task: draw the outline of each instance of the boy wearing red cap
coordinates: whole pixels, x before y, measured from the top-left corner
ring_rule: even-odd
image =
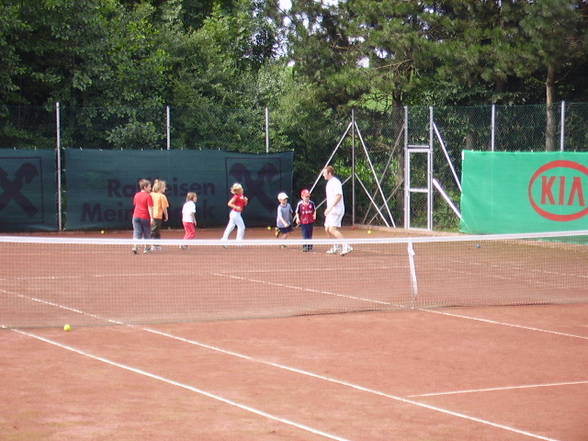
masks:
[[[310,200],[310,191],[306,189],[301,191],[301,196],[302,200],[298,202],[295,211],[295,219],[301,228],[303,239],[312,239],[314,222],[316,221],[316,207],[313,201]],[[303,245],[302,251],[307,252],[312,250],[312,245]]]

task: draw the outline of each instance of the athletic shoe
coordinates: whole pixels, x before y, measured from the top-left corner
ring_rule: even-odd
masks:
[[[353,248],[349,245],[345,245],[347,246],[344,246],[340,254],[342,256],[348,254],[353,251]]]
[[[339,247],[336,245],[330,248],[330,249],[325,252],[328,254],[338,254],[340,251]]]
[[[137,250],[138,249],[134,248],[132,249],[132,253],[136,255],[137,254]]]

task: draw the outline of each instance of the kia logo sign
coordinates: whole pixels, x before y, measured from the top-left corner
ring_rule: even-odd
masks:
[[[588,213],[585,196],[585,185],[588,174],[588,167],[573,161],[565,160],[556,160],[543,165],[534,173],[529,182],[528,191],[528,198],[535,211],[543,217],[553,221],[563,222],[577,220]]]

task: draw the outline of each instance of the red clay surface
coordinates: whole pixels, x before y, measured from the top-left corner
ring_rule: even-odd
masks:
[[[586,440],[588,403],[588,305],[469,308],[460,310],[385,312],[337,314],[276,319],[240,320],[163,325],[155,327],[89,327],[66,332],[59,329],[6,330],[0,332],[3,401],[0,405],[0,432],[3,440],[161,440],[317,440],[321,439],[378,440],[479,440],[506,441],[531,439]],[[208,392],[251,408],[239,408],[201,393]],[[252,411],[256,409],[284,420],[278,421]],[[153,328],[166,334],[153,334]],[[292,421],[307,428],[290,425]]]
[[[228,260],[226,254],[197,266],[179,266],[182,258],[198,259],[197,249],[182,256],[179,250],[154,256],[93,257],[91,269],[84,269],[85,255],[77,254],[65,263],[46,255],[44,264],[33,265],[38,253],[19,256],[32,266],[9,281],[5,274],[0,282],[3,297],[18,298],[22,305],[44,301],[26,319],[42,321],[53,309],[60,326],[0,329],[0,386],[4,398],[0,403],[0,437],[1,441],[106,440],[260,440],[449,441],[588,440],[588,303],[524,306],[496,306],[351,313],[240,320],[223,320],[126,326],[104,322],[118,314],[125,317],[117,308],[130,308],[126,314],[178,314],[178,303],[189,309],[187,298],[172,295],[186,285],[168,285],[181,277],[165,279],[170,291],[152,293],[148,282],[136,294],[124,280],[132,272],[146,267],[162,278],[154,262],[175,262],[174,271],[194,271],[201,293],[210,281],[202,275],[205,266]],[[341,264],[350,274],[342,283],[347,287],[360,274],[351,272],[353,267],[392,259],[400,261],[393,269],[383,269],[384,274],[404,275],[407,263],[396,251],[376,256],[360,249],[344,258],[316,253],[309,262],[294,265],[294,273],[310,274],[313,267],[319,268],[323,278],[312,276],[311,286],[333,290],[336,299],[358,292],[372,292],[388,278],[366,277],[355,281],[353,290],[333,289],[342,282]],[[256,297],[252,290],[277,279],[260,278],[266,261],[282,269],[281,252],[294,253],[291,249],[264,254],[248,274],[253,256],[239,256],[222,275],[238,274],[237,298]],[[322,299],[286,270],[277,280],[284,285],[296,283],[291,305],[282,296],[272,308],[301,308],[310,295]],[[112,271],[112,264],[123,267],[108,287],[128,295],[99,299],[102,292],[89,289],[103,279],[102,271]],[[537,289],[557,289],[542,267],[531,278],[519,278],[519,284]],[[68,281],[45,278],[74,262],[83,268]],[[575,259],[565,263],[574,291],[584,295]],[[276,287],[271,285],[258,304],[233,302],[232,307],[256,307],[271,300]],[[429,265],[436,261],[444,272],[461,267],[454,262],[431,258]],[[461,264],[462,276],[454,276],[458,285],[472,276],[472,267]],[[484,284],[497,289],[497,282],[481,272]],[[64,316],[75,326],[72,332],[62,331]],[[462,255],[458,257],[485,265],[485,259]],[[14,315],[24,314],[17,304],[9,303]],[[139,292],[148,308],[131,308],[140,303]],[[328,276],[330,265],[336,265],[333,276]],[[0,309],[4,321],[10,312]],[[399,285],[409,282],[391,278]],[[94,284],[83,281],[94,276]]]

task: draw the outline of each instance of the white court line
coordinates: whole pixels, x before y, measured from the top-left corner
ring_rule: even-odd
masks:
[[[261,280],[251,279],[244,277],[240,277],[224,273],[212,273],[220,277],[227,277],[256,283],[308,292],[328,295],[377,304],[381,304],[396,307],[404,308],[405,306],[389,302],[366,298],[339,294],[331,292],[312,289]],[[449,316],[488,323],[497,325],[510,327],[551,334],[588,340],[588,337],[572,334],[532,327],[496,321],[442,311],[423,308],[416,308],[424,312]]]
[[[331,292],[330,291],[320,290],[285,284],[247,278],[224,273],[212,273],[213,275],[221,277],[228,278],[272,286],[290,289],[307,292],[315,294],[321,294],[338,297],[370,303],[394,306],[401,306],[399,305],[395,305],[389,302],[366,298],[359,297]]]
[[[273,362],[267,361],[192,340],[177,336],[150,328],[130,324],[126,324],[118,321],[102,318],[97,315],[39,299],[29,298],[31,300],[71,311],[77,312],[83,315],[113,323],[124,325],[133,328],[197,346],[228,355],[247,360],[252,362],[269,366],[321,380],[371,394],[387,398],[392,400],[441,413],[474,422],[545,441],[559,441],[555,439],[550,438],[497,423],[450,410],[409,399],[361,386],[356,384],[304,370]],[[9,293],[23,298],[27,298],[26,296],[19,294]],[[10,293],[1,289],[0,289],[1,292]]]
[[[409,395],[408,398],[429,397],[464,394],[471,393],[478,393],[500,391],[506,391],[520,389],[528,389],[546,387],[555,387],[584,384],[588,384],[588,380],[583,381],[564,382],[554,383],[549,383],[525,385],[511,386],[488,388],[462,390],[442,392],[421,394]]]
[[[344,267],[340,266],[336,267],[325,267],[305,268],[304,273],[312,272],[335,271],[348,271],[346,272],[356,271],[359,273],[365,274],[365,269],[359,267],[355,265],[355,266]],[[287,273],[291,272],[300,274],[301,270],[296,268],[288,269],[269,269],[256,269],[246,270],[238,269],[233,272],[245,274],[250,273]],[[380,270],[403,269],[408,268],[408,265],[386,265],[384,266],[370,266],[370,270]]]
[[[518,271],[522,273],[525,272],[545,274],[554,276],[553,275],[564,278],[572,278],[574,277],[584,279],[588,278],[588,275],[579,273],[567,273],[559,271],[552,271],[541,269],[530,269],[526,267],[514,265],[509,265],[506,267],[510,270]],[[449,258],[448,261],[459,264],[464,265],[478,266],[478,267],[482,266],[485,268],[504,269],[506,265],[489,264],[484,262],[466,261],[459,259],[453,259]]]
[[[554,281],[542,281],[529,278],[526,279],[514,274],[510,276],[504,276],[497,273],[487,272],[482,276],[492,279],[515,282],[519,283],[523,281],[531,286],[535,285],[537,287],[547,287],[556,288],[560,286]],[[474,271],[469,271],[465,269],[462,270],[451,267],[452,268],[443,268],[443,271],[463,275],[471,276],[475,278],[479,278],[481,273]],[[563,278],[572,276],[573,275],[552,272],[554,273],[541,272],[552,275],[557,275]],[[534,272],[540,272],[537,270]],[[492,267],[493,265],[488,266]]]
[[[181,337],[161,331],[150,328],[130,325],[148,332],[218,352],[253,362],[273,367],[302,375],[307,376],[360,391],[418,407],[467,420],[500,429],[538,439],[548,441],[557,441],[557,440],[504,425],[487,420],[475,417],[462,413],[431,405],[399,396],[394,395],[331,377],[318,374],[305,370],[292,367],[278,363],[255,358],[250,356]]]
[[[576,338],[581,339],[588,340],[588,336],[584,336],[572,334],[556,331],[527,326],[504,322],[497,321],[489,319],[482,318],[460,314],[443,311],[429,309],[417,308],[424,312],[459,318],[491,324],[521,329],[538,332],[546,333],[561,336]]]
[[[194,271],[185,271],[181,272],[175,272],[155,273],[151,272],[145,273],[124,273],[114,274],[110,273],[106,274],[88,274],[56,276],[51,275],[41,276],[20,276],[9,278],[0,278],[3,281],[15,280],[20,281],[32,281],[39,280],[43,281],[52,280],[80,280],[90,278],[101,278],[126,277],[130,278],[135,277],[143,277],[148,276],[161,278],[162,277],[173,277],[194,276]],[[293,269],[268,269],[236,270],[235,272],[244,274],[251,273],[256,273],[260,274],[269,273],[273,274],[278,273],[300,273],[300,269],[291,268]],[[304,270],[305,273],[312,272],[341,271],[343,270],[348,272],[355,271],[362,273],[365,271],[356,267],[338,267],[331,267],[309,268]],[[391,265],[391,266],[370,267],[370,269],[381,270],[403,269],[408,267],[400,265],[400,266]],[[218,276],[218,273],[209,273],[213,275]]]
[[[98,356],[90,353],[29,332],[16,329],[11,329],[12,331],[44,342],[78,354],[91,359],[159,381],[165,383],[190,391],[221,402],[240,409],[302,430],[308,432],[330,439],[338,441],[350,441],[350,440],[325,432],[319,430],[303,424],[298,423],[286,418],[279,417],[258,409],[223,397],[186,384],[175,381],[171,379],[154,374],[150,372],[113,361],[104,357]]]

